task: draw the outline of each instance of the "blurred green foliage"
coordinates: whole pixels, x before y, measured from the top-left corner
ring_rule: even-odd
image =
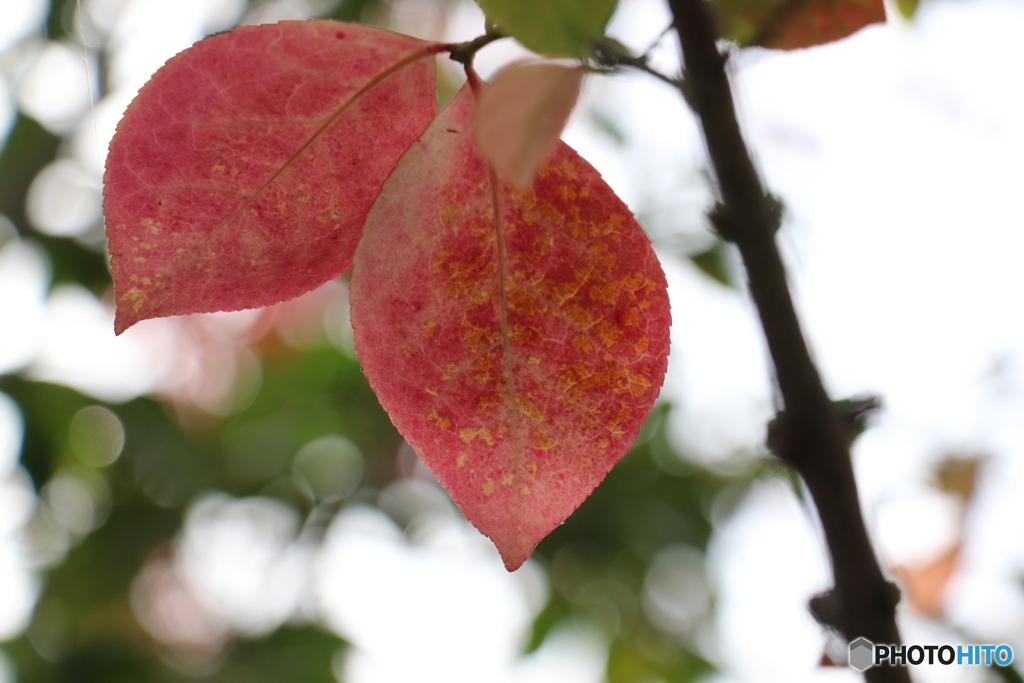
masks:
[[[617,6],[617,0],[476,0],[489,18],[505,34],[514,37],[529,49],[541,54],[557,56],[582,57],[590,53],[592,43],[604,36],[604,31]]]

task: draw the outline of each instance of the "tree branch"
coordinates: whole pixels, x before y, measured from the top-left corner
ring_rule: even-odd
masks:
[[[725,238],[737,244],[747,272],[748,285],[762,323],[784,408],[776,420],[775,453],[803,477],[818,509],[832,561],[835,589],[812,601],[812,610],[820,622],[837,629],[850,641],[862,636],[876,643],[896,644],[901,641],[894,617],[899,591],[884,578],[874,555],[862,517],[849,452],[850,432],[836,415],[805,342],[789,290],[786,272],[774,238],[779,218],[771,198],[765,193],[740,132],[723,56],[716,47],[716,30],[705,0],[668,0],[682,45],[686,76],[683,92],[699,119],[722,199],[714,215],[716,226]],[[906,668],[873,667],[864,674],[871,683],[910,681]]]

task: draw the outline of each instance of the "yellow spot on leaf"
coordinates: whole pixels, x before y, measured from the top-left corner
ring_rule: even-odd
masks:
[[[480,326],[475,325],[469,321],[465,319],[462,322],[463,331],[462,335],[463,339],[470,350],[475,353],[483,351],[493,344],[496,336],[493,330]]]
[[[521,324],[512,324],[509,328],[509,332],[511,343],[516,346],[533,346],[539,344],[539,335],[533,329]]]
[[[467,301],[466,306],[467,309],[473,309],[490,303],[496,297],[496,290],[492,288],[485,288],[476,293]]]
[[[589,469],[593,467],[593,461],[588,457],[584,457],[581,461],[581,467],[585,469]]]
[[[410,345],[402,345],[401,352],[404,357],[407,358],[411,357],[412,353],[412,349]]]
[[[602,320],[593,328],[596,335],[606,348],[614,345],[621,335],[623,330],[606,320]]]
[[[629,389],[632,395],[638,398],[646,394],[652,385],[651,381],[642,375],[632,375],[629,379],[630,384]]]
[[[518,408],[524,414],[539,422],[547,421],[548,417],[536,404],[527,397],[517,396],[515,400]]]
[[[586,335],[580,334],[574,337],[572,341],[572,345],[575,350],[580,353],[592,353],[594,349],[593,345]]]
[[[131,303],[134,312],[138,312],[148,298],[148,295],[142,290],[138,288],[132,288],[126,293],[125,298]]]
[[[521,494],[524,495],[531,495],[531,490],[529,486],[524,485],[521,489]]]
[[[539,430],[533,434],[532,440],[535,447],[544,451],[549,451],[558,446],[563,444],[563,442],[555,439],[549,435],[548,430]]]
[[[492,412],[500,403],[499,397],[493,394],[489,394],[481,397],[477,400],[476,409],[478,413],[486,414]]]
[[[574,180],[578,178],[577,170],[576,170],[575,166],[571,163],[569,159],[563,159],[560,166],[565,175],[570,178]]]
[[[536,461],[530,461],[526,466],[528,470],[532,473],[536,473],[538,469],[538,465],[537,465]]]
[[[493,480],[489,476],[483,485],[482,490],[484,495],[487,496],[491,495],[495,489],[495,485]]]
[[[442,429],[447,429],[452,426],[452,422],[449,419],[439,416],[436,410],[431,410],[426,417],[427,421]]]
[[[632,291],[634,291],[640,288],[644,281],[644,276],[638,271],[621,279],[621,283],[624,287]]]
[[[634,344],[634,349],[639,353],[645,352],[648,347],[648,338],[645,336],[640,336]]]
[[[617,262],[617,256],[605,242],[596,242],[588,246],[588,250],[598,263],[605,268],[613,268]]]
[[[602,285],[595,285],[591,286],[588,293],[591,299],[609,305],[614,305],[619,297],[620,291],[618,285],[613,282],[609,282]]]
[[[457,468],[461,468],[465,466],[468,460],[466,453],[461,453],[457,458],[456,463]]]
[[[596,323],[597,315],[591,310],[575,304],[565,306],[564,311],[565,315],[575,324],[584,329],[588,329]]]
[[[462,440],[466,443],[470,443],[478,434],[478,429],[467,428],[460,430],[459,435]]]
[[[514,479],[514,475],[511,473],[507,473],[503,475],[502,482],[505,485],[509,485],[513,483]]]

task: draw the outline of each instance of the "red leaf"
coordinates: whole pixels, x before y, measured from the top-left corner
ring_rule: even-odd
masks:
[[[495,542],[508,569],[520,567],[536,544],[581,504],[629,447],[657,396],[666,369],[670,316],[664,275],[644,231],[595,170],[562,142],[539,172],[531,189],[520,192],[496,178],[477,149],[472,129],[474,95],[465,87],[398,164],[370,213],[356,259],[351,286],[352,316],[356,346],[367,377],[396,426],[436,475],[471,522]]]
[[[373,27],[320,20],[243,27],[205,39],[168,61],[141,90],[118,125],[107,160],[104,204],[117,303],[116,333],[150,317],[257,307],[289,300],[348,270],[367,213],[382,184],[407,146],[424,131],[436,114],[434,44]]]
[[[714,0],[724,37],[744,45],[757,45],[770,48],[797,49],[831,42],[848,36],[868,25],[886,21],[886,15],[883,0]]]

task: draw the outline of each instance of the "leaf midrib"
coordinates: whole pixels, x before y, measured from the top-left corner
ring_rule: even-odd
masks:
[[[338,120],[347,110],[363,96],[388,78],[418,61],[434,55],[448,47],[447,45],[439,43],[431,43],[399,60],[377,74],[339,106],[295,153],[246,199],[241,206],[226,218],[188,252],[188,257],[194,257],[199,250],[205,247],[230,224],[247,209],[275,182],[313,146]]]

